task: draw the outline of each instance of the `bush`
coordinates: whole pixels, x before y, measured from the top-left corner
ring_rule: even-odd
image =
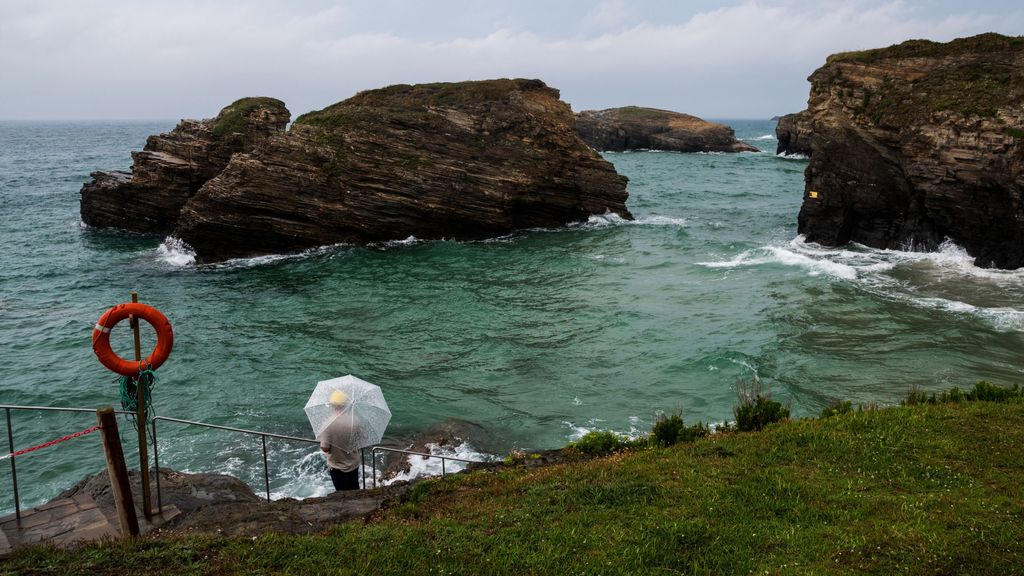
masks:
[[[593,456],[609,454],[625,447],[629,444],[627,440],[610,431],[590,431],[577,441],[569,444],[568,447],[581,453],[586,455]]]
[[[854,411],[850,400],[842,401],[834,399],[822,410],[821,418],[826,418],[838,415],[851,413]]]
[[[737,394],[740,404],[734,408],[737,426],[740,431],[759,431],[769,424],[787,419],[790,414],[790,408],[770,399],[770,393],[762,393],[760,379],[755,375],[751,381],[741,380],[737,382]]]
[[[684,422],[680,413],[676,413],[671,416],[661,415],[652,430],[652,440],[654,444],[664,447],[670,446],[678,442],[692,442],[709,434],[709,429],[701,422],[689,427],[685,426]]]
[[[989,383],[986,381],[980,381],[975,384],[973,390],[967,393],[967,400],[982,401],[1004,402],[1013,398],[1024,396],[1024,392],[1017,383],[1011,388],[1006,388]]]
[[[967,400],[966,396],[959,388],[955,386],[949,390],[943,391],[936,401],[934,394],[931,403],[960,403]]]
[[[913,385],[902,402],[903,406],[909,406],[920,405],[928,403],[934,403],[935,400],[934,393],[930,399],[926,392]]]
[[[1024,397],[1024,390],[1017,384],[1010,388],[998,386],[984,381],[978,381],[971,390],[965,393],[956,386],[938,395],[933,393],[929,395],[915,387],[911,389],[902,404],[908,406],[924,404],[957,403],[968,401],[981,401],[1004,402],[1017,398]]]

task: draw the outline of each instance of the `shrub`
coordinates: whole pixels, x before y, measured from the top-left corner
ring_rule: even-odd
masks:
[[[934,403],[935,399],[934,394],[929,398],[928,394],[916,386],[912,386],[902,403],[905,406],[909,406],[920,405],[928,403]]]
[[[670,416],[660,415],[652,430],[653,441],[660,446],[670,446],[680,441],[682,435],[685,429],[685,425],[680,413],[676,413]]]
[[[737,394],[740,404],[734,408],[737,426],[740,431],[759,431],[769,424],[787,419],[790,414],[790,407],[770,399],[770,393],[762,393],[760,379],[755,375],[751,381],[741,380],[737,382]]]
[[[960,403],[965,401],[968,399],[965,395],[959,388],[955,386],[949,390],[943,391],[937,399],[933,394],[930,400],[931,403]]]
[[[966,394],[968,400],[1003,402],[1016,397],[1024,396],[1024,389],[1021,389],[1019,385],[1015,384],[1012,388],[1006,388],[992,384],[983,380],[976,383],[971,391]]]
[[[833,399],[822,411],[821,418],[827,418],[829,417],[853,412],[852,402],[848,400],[844,401]]]
[[[609,454],[626,447],[627,441],[613,432],[609,431],[590,431],[577,441],[569,444],[569,448],[583,454],[593,456]]]
[[[709,434],[709,428],[701,422],[689,427],[685,426],[684,422],[680,413],[676,413],[670,416],[661,415],[652,430],[652,440],[654,444],[664,447],[670,446],[678,442],[692,442]]]
[[[1017,384],[1009,388],[996,385],[983,381],[978,381],[971,390],[965,393],[956,386],[938,395],[933,393],[929,395],[915,387],[910,390],[902,403],[907,406],[923,404],[954,403],[969,401],[981,401],[1004,402],[1024,396],[1024,390]]]

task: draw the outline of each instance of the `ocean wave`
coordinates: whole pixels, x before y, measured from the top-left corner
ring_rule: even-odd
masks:
[[[698,262],[697,264],[709,268],[722,268],[729,269],[770,264],[778,264],[801,267],[807,270],[809,275],[814,276],[825,274],[837,278],[847,280],[853,280],[857,278],[858,272],[855,267],[827,259],[814,258],[798,251],[776,246],[769,246],[746,251],[727,261]]]
[[[776,154],[776,157],[784,159],[791,160],[805,161],[810,159],[810,157],[806,155],[798,153],[787,153],[784,152]]]
[[[168,236],[159,246],[156,250],[156,255],[159,260],[176,267],[183,267],[195,264],[196,252],[185,242],[173,236]]]
[[[754,137],[748,138],[744,138],[744,140],[749,141],[763,141],[776,140],[775,135],[771,134],[765,134],[765,135]]]
[[[728,260],[697,262],[701,266],[713,269],[731,269],[772,265],[779,265],[803,268],[809,276],[826,275],[841,281],[851,282],[880,297],[900,301],[913,306],[938,310],[951,314],[969,315],[982,320],[999,330],[1024,331],[1024,309],[1015,305],[1024,294],[1024,269],[1002,270],[977,267],[965,249],[948,240],[934,252],[918,252],[871,248],[857,244],[836,248],[808,242],[799,235],[784,246],[768,246],[747,250]]]
[[[592,228],[599,228],[630,225],[651,226],[668,226],[683,227],[687,226],[687,219],[656,215],[645,216],[630,220],[625,219],[615,213],[607,212],[608,213],[591,215],[586,222],[571,223],[564,228],[554,228],[536,229],[540,231],[561,231],[567,229]]]
[[[408,481],[416,478],[442,475],[442,470],[446,473],[454,473],[465,469],[468,464],[457,460],[448,460],[442,465],[442,458],[426,458],[416,455],[408,455],[409,469],[381,482],[384,486],[399,481]],[[480,452],[467,442],[463,442],[456,446],[445,445],[441,446],[430,443],[425,445],[432,456],[442,456],[478,462],[488,462],[498,460],[495,456]]]
[[[638,416],[632,416],[628,418],[630,424],[628,429],[624,431],[601,427],[602,419],[590,419],[585,424],[580,425],[567,421],[563,421],[563,425],[570,429],[567,438],[569,442],[576,442],[591,432],[611,432],[619,436],[634,440],[649,434],[650,428]]]

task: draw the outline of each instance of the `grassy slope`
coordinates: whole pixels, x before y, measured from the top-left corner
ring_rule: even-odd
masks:
[[[1024,403],[1004,404],[981,402],[894,408],[772,426],[765,431],[707,438],[692,444],[617,455],[607,459],[528,470],[522,468],[453,476],[419,485],[411,501],[383,513],[370,522],[348,524],[316,537],[266,535],[254,540],[197,536],[184,539],[146,539],[63,552],[43,548],[25,551],[0,566],[0,573],[81,574],[135,572],[175,574],[276,573],[312,574],[433,573],[477,574],[668,573],[744,574],[749,573],[1024,574]]]

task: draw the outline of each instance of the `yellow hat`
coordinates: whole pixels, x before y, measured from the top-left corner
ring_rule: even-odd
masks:
[[[345,392],[338,390],[333,390],[330,396],[330,405],[338,407],[343,406],[347,400],[347,395]]]

